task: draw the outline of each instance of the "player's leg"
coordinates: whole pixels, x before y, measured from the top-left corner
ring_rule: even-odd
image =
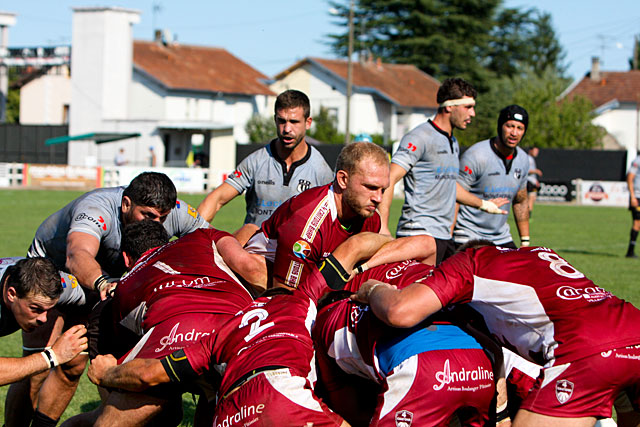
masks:
[[[149,423],[154,417],[162,412],[162,407],[169,402],[165,399],[145,394],[124,392],[111,392],[100,415],[95,422],[95,427],[104,426],[108,427],[121,425],[134,426],[143,426]],[[171,425],[170,422],[164,425]]]
[[[632,213],[632,220],[633,218],[632,227],[630,233],[630,238],[627,252],[625,257],[632,258],[636,258],[635,250],[637,238],[640,231],[640,208],[630,208]]]
[[[513,427],[537,427],[541,426],[550,427],[593,427],[596,422],[596,417],[564,418],[549,416],[532,412],[524,409],[520,409],[517,414],[512,424]]]
[[[38,395],[41,387],[48,375],[50,371],[46,371],[10,385],[5,402],[5,427],[29,427],[33,415],[38,402]],[[25,356],[42,351],[44,348],[53,344],[62,331],[64,324],[63,318],[58,311],[54,309],[48,314],[46,323],[32,332],[22,332],[23,344],[23,356]]]

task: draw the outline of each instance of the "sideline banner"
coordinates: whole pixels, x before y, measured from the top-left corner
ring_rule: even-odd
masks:
[[[109,185],[105,182],[106,186],[118,186],[127,185],[139,174],[146,171],[159,172],[166,174],[173,182],[178,192],[197,193],[203,192],[205,188],[205,179],[204,175],[206,170],[198,168],[169,168],[159,167],[155,168],[145,167],[131,167],[123,166],[115,168],[118,172],[117,183],[110,183]]]
[[[64,165],[36,164],[26,164],[23,170],[23,185],[32,188],[88,191],[100,186],[101,168],[97,167],[74,166]]]
[[[583,205],[608,206],[627,207],[629,203],[629,197],[628,188],[626,182],[612,181],[597,181],[577,180],[578,194],[578,203]]]

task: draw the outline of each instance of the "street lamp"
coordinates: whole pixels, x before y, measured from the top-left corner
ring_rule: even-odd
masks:
[[[352,92],[352,81],[353,79],[352,74],[353,68],[352,59],[353,49],[354,27],[353,21],[354,19],[354,0],[350,0],[349,19],[348,46],[347,69],[347,80],[346,103],[346,119],[345,140],[345,144],[350,143],[350,103]]]

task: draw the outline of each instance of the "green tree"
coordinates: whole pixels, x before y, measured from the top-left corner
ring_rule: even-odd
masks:
[[[9,88],[6,103],[6,111],[5,115],[6,119],[6,123],[19,123],[20,101],[20,86],[16,84],[21,79],[21,69],[17,67],[9,67]]]
[[[306,133],[311,137],[325,143],[334,144],[340,144],[344,143],[344,134],[337,131],[337,118],[330,113],[329,109],[321,106],[319,112],[313,116],[312,128]]]
[[[558,95],[567,87],[567,80],[559,76],[556,70],[548,69],[541,73],[530,69],[526,72],[511,78],[504,78],[493,81],[489,90],[478,97],[475,120],[466,131],[456,133],[462,145],[468,145],[497,135],[497,119],[500,110],[511,103],[523,106],[529,112],[529,124],[523,146],[536,146],[544,148],[563,148],[586,149],[599,147],[604,133],[603,129],[592,123],[594,106],[588,99],[580,97],[558,100]]]
[[[265,117],[255,113],[247,122],[245,126],[245,131],[249,136],[249,141],[252,143],[263,143],[268,141],[275,137],[276,133],[276,129],[274,121],[272,117]]]

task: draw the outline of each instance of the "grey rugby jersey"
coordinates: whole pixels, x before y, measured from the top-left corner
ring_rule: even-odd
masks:
[[[93,190],[81,196],[47,218],[36,231],[35,237],[28,252],[29,257],[41,256],[51,258],[59,270],[65,270],[67,238],[68,234],[76,231],[94,235],[100,242],[100,247],[96,259],[104,271],[112,277],[120,277],[126,270],[120,252],[120,247],[122,227],[121,216],[121,201],[125,187],[113,187]],[[179,199],[163,224],[169,235],[180,237],[198,228],[205,228],[210,225],[199,215],[195,209]]]
[[[260,226],[275,210],[278,206],[291,197],[300,193],[310,188],[330,183],[333,179],[333,172],[317,149],[309,145],[305,157],[291,165],[287,174],[285,162],[277,156],[275,146],[276,138],[266,146],[253,152],[242,161],[232,175],[227,178],[225,182],[232,186],[240,193],[246,192],[246,215],[244,223],[251,223]]]
[[[521,149],[517,147],[510,165],[499,155],[488,139],[477,143],[464,152],[461,158],[458,182],[461,186],[480,198],[485,200],[502,197],[509,199],[509,203],[500,208],[508,212],[517,192],[522,189],[526,188],[529,164],[528,155]],[[487,239],[498,245],[512,241],[509,226],[507,222],[508,215],[490,214],[461,204],[454,233],[454,240],[458,243],[463,243],[471,239]]]
[[[640,154],[634,160],[631,165],[629,169],[628,173],[631,173],[635,175],[633,182],[634,190],[634,196],[640,200]]]
[[[425,234],[441,239],[451,239],[450,229],[453,222],[456,198],[456,182],[459,166],[459,148],[457,140],[438,128],[430,120],[413,129],[402,138],[399,148],[394,154],[391,161],[407,171],[404,177],[405,198],[397,229],[396,236],[405,236]]]

